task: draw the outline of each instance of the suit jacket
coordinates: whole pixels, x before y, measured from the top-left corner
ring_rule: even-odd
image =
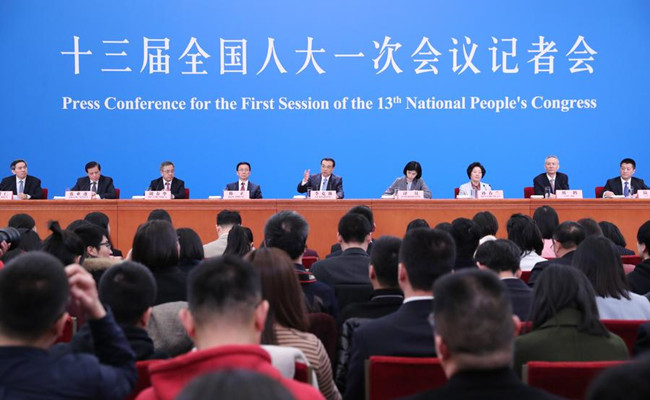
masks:
[[[408,186],[407,180],[405,176],[401,177],[398,177],[383,194],[394,194],[398,190],[407,190]],[[411,186],[411,190],[422,190],[424,193],[424,198],[428,199],[432,198],[432,194],[430,190],[424,180],[420,178],[421,179],[413,179]]]
[[[545,172],[536,176],[533,181],[534,191],[534,195],[543,195],[546,193],[544,191],[545,187],[551,187],[551,185]],[[555,186],[554,191],[553,188],[550,190],[554,195],[556,190],[569,190],[569,181],[567,175],[556,171]]]
[[[320,190],[322,176],[319,172],[318,174],[312,174],[309,178],[305,185],[302,185],[302,181],[298,183],[297,191],[300,193],[306,193],[308,189],[316,190]],[[342,199],[344,198],[343,184],[342,177],[332,174],[329,178],[327,184],[327,190],[335,190],[337,194],[337,198]]]
[[[30,196],[30,199],[43,199],[43,192],[41,186],[41,180],[31,175],[27,175],[25,179],[25,184],[22,192]],[[12,175],[5,178],[0,183],[0,191],[12,191],[14,195],[17,195],[16,175]]]
[[[646,259],[641,263],[636,266],[633,271],[627,274],[627,280],[629,284],[631,292],[643,295],[650,292],[650,259]]]
[[[650,322],[647,322],[640,325],[638,329],[637,338],[633,349],[633,353],[635,357],[642,354],[646,355],[650,350]]]
[[[185,190],[184,181],[176,178],[173,178],[171,185],[171,191],[174,199],[185,199]],[[159,191],[164,189],[164,185],[162,176],[160,178],[152,180],[149,186],[150,190],[155,191]]]
[[[620,176],[609,179],[606,184],[603,193],[606,191],[610,191],[617,195],[623,195],[623,185]],[[639,190],[648,189],[643,180],[632,176],[631,181],[631,186],[635,194]]]
[[[530,275],[528,282],[528,286],[533,287],[535,282],[539,277],[539,276],[548,265],[553,264],[571,265],[573,256],[576,251],[571,251],[562,257],[550,260],[537,263],[533,268]]]
[[[342,254],[342,251],[340,243],[336,243],[332,245],[331,244],[330,252],[331,253],[326,256],[326,258],[334,257],[338,256]],[[367,252],[368,255],[371,254],[372,246],[373,246],[373,242],[372,239],[368,245]]]
[[[97,194],[103,199],[115,199],[117,198],[113,182],[113,179],[107,176],[101,175],[97,187]],[[77,179],[77,181],[71,190],[74,191],[90,191],[90,181],[89,177],[85,176]]]
[[[250,194],[249,197],[252,199],[262,199],[262,192],[260,186],[250,181],[248,181],[248,190]],[[238,191],[239,189],[238,185],[239,181],[235,182],[226,184],[226,190],[231,190]]]
[[[419,300],[405,303],[395,312],[378,319],[369,322],[356,329],[352,341],[351,355],[344,399],[356,400],[365,398],[364,393],[364,363],[371,355],[382,355],[416,357],[435,357],[436,353],[434,345],[433,331],[428,321],[428,317],[432,309],[433,300]]]
[[[472,185],[471,181],[461,185],[459,188],[459,195],[467,196],[471,196],[472,190]],[[491,190],[491,186],[489,184],[482,182],[480,182],[480,190]]]
[[[516,278],[518,279],[502,279],[502,281],[505,285],[511,301],[514,314],[518,316],[521,321],[529,321],[529,315],[532,302],[532,290],[523,280]]]
[[[341,253],[341,255],[316,262],[311,266],[310,271],[318,280],[332,287],[341,284],[370,284],[368,273],[370,258],[367,252],[360,248],[349,248]]]

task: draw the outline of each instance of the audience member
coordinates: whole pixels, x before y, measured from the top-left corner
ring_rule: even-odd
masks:
[[[179,267],[186,275],[205,258],[204,255],[203,245],[199,236],[192,228],[180,228],[176,230],[180,247],[179,254]]]
[[[36,230],[35,224],[35,220],[29,214],[23,213],[19,213],[13,215],[8,222],[8,226],[18,229],[24,228],[25,229]]]
[[[226,255],[222,257],[207,259],[191,271],[189,278],[189,309],[183,309],[180,313],[184,325],[194,340],[197,350],[170,360],[161,361],[149,367],[152,386],[139,394],[137,400],[162,399],[174,399],[192,379],[206,372],[217,372],[222,370],[243,369],[265,374],[284,385],[297,400],[323,399],[322,395],[314,388],[306,384],[282,377],[281,373],[271,365],[270,355],[259,346],[269,306],[268,302],[262,299],[260,277],[258,271],[240,258]]]
[[[615,245],[616,252],[620,255],[635,255],[634,251],[630,250],[626,248],[627,244],[625,239],[618,227],[614,224],[610,222],[606,221],[602,221],[598,223],[604,236],[611,240]]]
[[[101,212],[91,212],[84,217],[84,220],[101,227],[106,231],[106,235],[111,246],[112,251],[114,257],[122,257],[123,253],[119,250],[115,248],[114,244],[111,238],[111,231],[110,222],[108,217],[105,213]]]
[[[14,244],[9,251],[5,254],[0,256],[0,259],[5,263],[7,263],[14,258],[26,252],[33,251],[37,251],[42,249],[42,243],[40,238],[37,232],[31,229],[25,228],[17,228],[20,235],[20,239],[17,248]]]
[[[83,264],[84,261],[85,249],[84,243],[78,235],[72,231],[62,230],[57,221],[50,221],[48,224],[48,229],[52,232],[51,235],[46,238],[43,244],[43,251],[52,255],[55,257],[65,265],[76,264]]]
[[[242,257],[249,253],[252,249],[252,241],[249,235],[246,230],[246,228],[240,225],[234,225],[228,234],[227,241],[227,245],[224,251],[224,255],[230,254]]]
[[[278,381],[260,373],[244,370],[235,369],[231,370],[225,370],[218,372],[206,373],[191,381],[180,393],[176,400],[199,400],[212,399],[247,400],[294,400],[294,398],[288,390]]]
[[[488,269],[496,273],[505,285],[508,294],[511,301],[513,312],[520,320],[527,321],[529,316],[532,299],[532,290],[520,278],[521,272],[519,265],[520,248],[513,241],[502,239],[485,242],[477,249],[475,258],[478,266],[482,269]]]
[[[411,221],[410,221],[408,225],[407,224],[406,232],[416,228],[430,228],[430,226],[428,222],[424,219],[415,219]]]
[[[650,380],[647,379],[650,374],[650,360],[644,359],[633,362],[621,364],[621,365],[607,369],[601,373],[591,382],[586,398],[588,400],[645,400],[650,398]]]
[[[354,333],[351,350],[351,356],[344,399],[364,399],[364,363],[371,355],[384,355],[426,357],[435,356],[435,351],[432,347],[433,335],[427,319],[430,312],[433,299],[431,292],[432,285],[439,277],[452,271],[456,254],[453,238],[446,232],[434,229],[420,228],[408,232],[402,242],[399,254],[398,277],[399,286],[404,291],[404,304],[395,312],[360,326]]]
[[[231,229],[236,225],[242,225],[242,220],[239,211],[223,210],[217,214],[216,222],[217,240],[204,245],[204,250],[205,258],[215,257],[223,254],[227,246],[228,240],[228,235]]]
[[[520,269],[523,271],[531,271],[536,264],[547,260],[540,256],[544,245],[540,230],[539,229],[532,218],[523,214],[513,214],[507,222],[507,227],[508,239],[514,242],[521,249],[520,260]]]
[[[531,311],[532,332],[519,336],[515,342],[515,373],[522,375],[522,366],[529,361],[594,361],[625,360],[629,358],[629,353],[624,341],[618,336],[609,332],[600,321],[593,288],[583,273],[578,269],[551,263],[540,276],[533,293],[533,303]]]
[[[479,237],[479,244],[481,244],[488,240],[495,240],[499,228],[498,221],[492,213],[488,211],[483,211],[475,214],[472,219],[477,226],[478,233]]]
[[[465,268],[477,268],[473,256],[479,244],[480,236],[478,225],[471,220],[466,218],[457,218],[451,222],[451,232],[456,248],[456,259],[454,267],[454,271]]]
[[[148,216],[147,221],[160,220],[166,221],[173,225],[172,219],[171,216],[166,210],[162,209],[155,209],[150,212]]]
[[[576,222],[581,225],[585,231],[586,236],[602,236],[603,234],[601,229],[598,223],[594,219],[590,218],[581,218]]]
[[[370,224],[371,228],[371,236],[369,244],[368,243],[367,253],[370,254],[373,245],[372,234],[375,230],[376,226],[373,213],[370,207],[366,205],[359,205],[353,207],[348,210],[347,214],[358,214],[366,217]],[[325,257],[328,258],[340,255],[342,252],[341,243],[337,242],[338,243],[332,245],[330,250],[330,254]]]
[[[638,294],[644,295],[650,292],[650,220],[644,223],[639,229],[637,233],[637,248],[639,256],[644,260],[631,272],[627,275],[628,282],[631,291]]]
[[[449,380],[444,386],[438,389],[421,393],[409,398],[414,400],[425,399],[514,399],[556,399],[556,397],[540,390],[523,384],[512,371],[514,332],[518,322],[512,315],[509,298],[502,284],[490,273],[473,270],[467,270],[441,277],[435,284],[433,290],[436,296],[433,306],[433,321],[436,353],[444,371]],[[494,242],[484,243],[481,247]]]
[[[533,218],[541,232],[544,243],[544,247],[541,256],[545,258],[554,258],[556,256],[552,248],[552,239],[553,233],[559,224],[559,218],[555,209],[550,206],[545,205],[537,208],[533,214]]]
[[[91,273],[96,282],[99,282],[103,273],[121,260],[111,258],[112,252],[106,231],[99,226],[83,220],[80,220],[71,230],[77,234],[81,238],[84,243],[85,249],[84,261],[82,265]]]
[[[553,234],[553,250],[557,258],[553,260],[540,262],[535,265],[531,272],[528,282],[528,286],[534,286],[536,281],[541,273],[551,264],[571,265],[574,254],[578,246],[585,238],[585,232],[583,227],[577,223],[572,221],[566,221],[557,226]]]

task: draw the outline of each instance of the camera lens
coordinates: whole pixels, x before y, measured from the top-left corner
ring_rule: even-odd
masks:
[[[0,228],[0,242],[4,241],[10,245],[10,250],[15,249],[20,245],[20,241],[21,237],[20,232],[16,229],[12,227],[7,227],[5,228]]]

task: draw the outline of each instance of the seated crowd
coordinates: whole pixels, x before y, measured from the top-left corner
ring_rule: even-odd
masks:
[[[542,206],[532,216],[513,214],[507,222],[505,239],[497,239],[500,224],[489,211],[430,227],[425,219],[411,221],[403,238],[388,236],[373,238],[375,223],[370,207],[356,205],[340,218],[333,253],[306,268],[303,264],[310,228],[305,218],[293,211],[280,211],[267,220],[259,249],[237,210],[222,210],[217,216],[217,240],[204,245],[195,230],[175,227],[169,213],[155,209],[139,227],[125,256],[112,245],[108,216],[96,212],[63,228],[55,221],[48,222],[49,234],[42,242],[31,216],[16,213],[8,222],[17,239],[0,243],[0,396],[9,399],[196,399],[217,396],[247,398],[355,400],[367,397],[367,362],[373,356],[437,358],[447,378],[446,385],[414,395],[414,399],[516,398],[553,399],[557,396],[522,383],[530,361],[609,361],[630,359],[630,344],[608,329],[608,320],[650,320],[650,220],[642,224],[637,233],[637,250],[642,262],[627,274],[620,256],[633,255],[618,228],[611,222],[588,219],[561,222],[552,207]],[[650,324],[640,324],[633,353],[639,359],[608,370],[593,382],[589,398],[648,398],[647,384],[625,385],[617,376],[642,376],[650,367]],[[136,387],[143,364],[150,375],[149,387]],[[62,341],[64,331],[72,324],[75,335]],[[304,377],[298,366],[307,365]]]

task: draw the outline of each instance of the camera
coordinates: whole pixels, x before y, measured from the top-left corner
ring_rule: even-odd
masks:
[[[7,227],[5,228],[0,228],[0,242],[4,241],[10,245],[9,250],[16,249],[20,245],[21,235],[18,229],[11,227]]]

